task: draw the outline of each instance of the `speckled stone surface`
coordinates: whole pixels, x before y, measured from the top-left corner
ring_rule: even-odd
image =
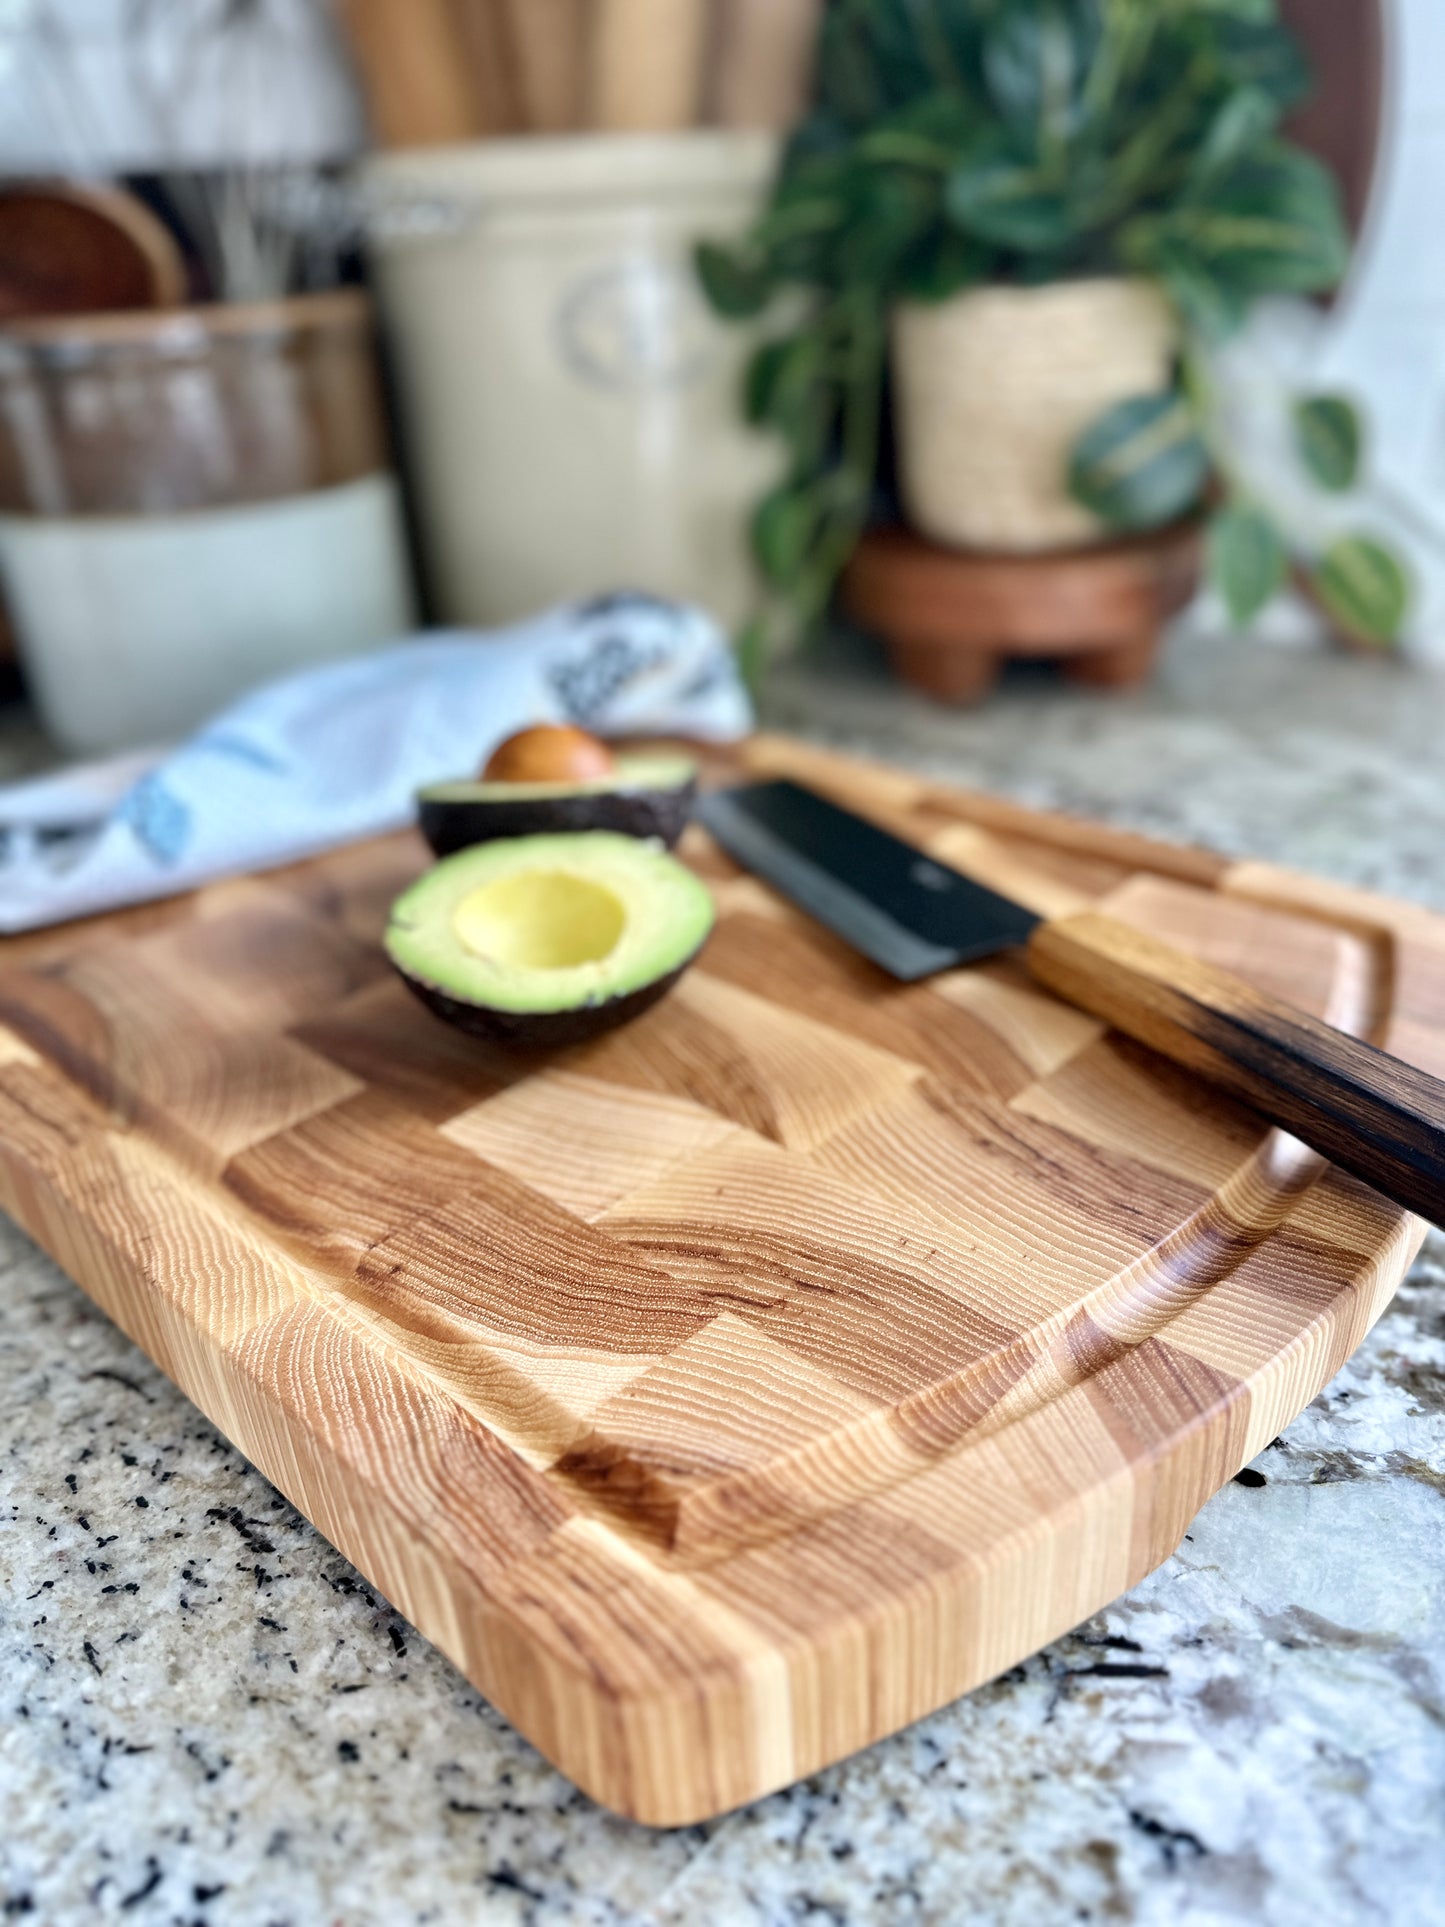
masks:
[[[1328,1391],[1201,1514],[1177,1555],[1117,1605],[1004,1678],[826,1774],[704,1828],[653,1834],[604,1814],[547,1767],[32,1246],[0,1223],[0,1918],[63,1927],[111,1918],[145,1927],[408,1927],[408,1923],[535,1923],[537,1927],[891,1927],[951,1923],[1442,1927],[1445,1922],[1445,1241],[1433,1239],[1393,1307]],[[1389,668],[1180,638],[1153,690],[1128,698],[1082,697],[1033,678],[1010,684],[987,709],[956,717],[894,692],[848,651],[778,680],[770,720],[1027,798],[1324,871],[1445,907],[1445,685]],[[23,729],[0,721],[0,761],[30,756]]]

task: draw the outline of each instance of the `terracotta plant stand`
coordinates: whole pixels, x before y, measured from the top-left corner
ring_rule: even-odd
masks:
[[[883,637],[894,668],[903,679],[944,701],[970,704],[988,693],[1005,658],[1057,659],[1072,681],[1117,689],[1144,682],[1152,669],[1162,627],[1193,595],[1199,575],[1200,535],[1192,521],[1154,534],[1085,549],[1041,555],[1004,555],[946,549],[900,528],[874,531],[862,540],[844,578],[845,607],[856,622]]]

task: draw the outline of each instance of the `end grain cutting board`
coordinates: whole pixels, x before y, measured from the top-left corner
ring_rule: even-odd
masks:
[[[0,955],[0,1201],[299,1507],[566,1772],[604,1803],[653,1823],[686,1822],[752,1798],[860,1747],[1006,1668],[1134,1583],[1176,1546],[1198,1507],[1328,1381],[1388,1300],[1420,1237],[1416,1221],[1185,1076],[1032,987],[1008,961],[901,988],[740,874],[694,829],[683,849],[717,891],[720,925],[699,966],[633,1027],[550,1059],[510,1060],[435,1023],[389,973],[377,944],[388,902],[424,861],[411,835],[8,945]],[[744,753],[749,770],[800,775],[1042,911],[1094,901],[1445,1073],[1445,922],[1425,912],[961,793],[763,738]]]

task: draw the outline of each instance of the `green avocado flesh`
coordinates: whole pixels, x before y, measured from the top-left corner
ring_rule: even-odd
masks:
[[[479,1034],[524,1044],[576,1040],[636,1014],[664,990],[700,949],[714,922],[712,898],[693,874],[655,845],[612,832],[592,831],[499,840],[468,848],[439,862],[394,903],[385,941],[388,954],[408,983],[437,1013]]]
[[[488,840],[546,833],[613,831],[673,845],[686,825],[696,785],[696,766],[689,758],[675,754],[619,755],[613,773],[581,782],[454,781],[431,785],[419,792],[421,830],[437,855],[444,856]]]

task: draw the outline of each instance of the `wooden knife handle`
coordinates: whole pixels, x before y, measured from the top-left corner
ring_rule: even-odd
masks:
[[[1040,923],[1029,940],[1027,957],[1032,976],[1056,994],[1241,1098],[1271,1122],[1282,1126],[1344,1169],[1435,1224],[1445,1223],[1445,1083],[1231,976],[1102,914],[1086,912]]]

